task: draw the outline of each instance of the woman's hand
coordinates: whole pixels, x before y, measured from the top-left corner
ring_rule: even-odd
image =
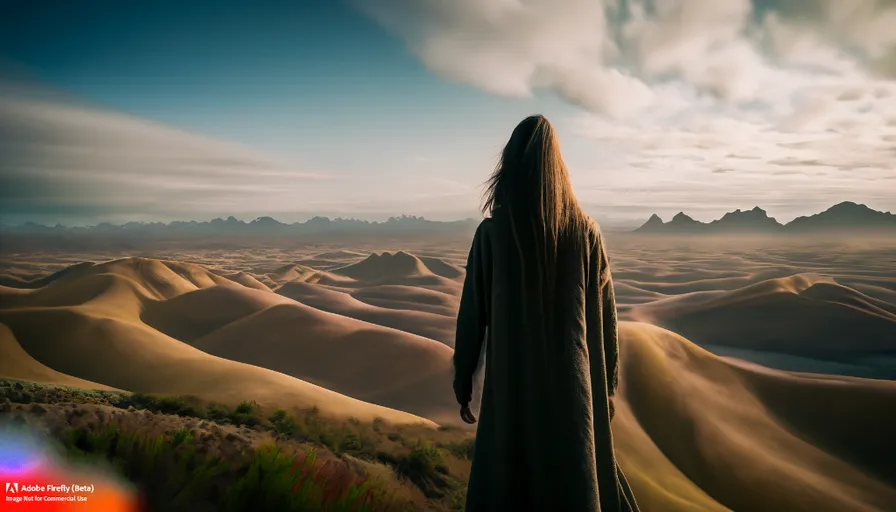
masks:
[[[463,405],[460,410],[460,416],[463,421],[468,424],[473,424],[477,422],[477,420],[468,405]]]

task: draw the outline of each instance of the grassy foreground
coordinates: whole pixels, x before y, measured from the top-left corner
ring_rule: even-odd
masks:
[[[43,434],[67,460],[106,466],[136,485],[149,510],[233,511],[250,510],[361,512],[385,510],[462,510],[473,445],[472,434],[449,428],[434,430],[424,427],[396,426],[377,420],[369,424],[352,419],[343,422],[321,416],[317,410],[265,410],[250,401],[232,407],[204,402],[195,398],[86,390],[0,379],[0,422],[3,428],[23,428]]]

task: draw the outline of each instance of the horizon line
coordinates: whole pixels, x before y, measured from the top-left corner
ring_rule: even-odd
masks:
[[[30,225],[38,226],[51,229],[56,228],[93,228],[104,226],[122,227],[129,224],[170,226],[174,224],[209,224],[215,221],[227,222],[233,219],[242,225],[250,225],[264,219],[269,219],[280,225],[287,226],[303,225],[315,220],[324,220],[331,222],[346,221],[374,225],[404,220],[413,220],[439,224],[446,224],[461,223],[480,220],[485,217],[481,216],[475,217],[471,216],[449,220],[432,220],[420,215],[400,214],[390,216],[384,220],[370,220],[354,217],[331,217],[324,215],[312,215],[303,221],[283,222],[270,215],[262,215],[245,220],[234,215],[222,216],[217,216],[207,220],[183,220],[155,221],[133,220],[116,223],[109,221],[103,221],[93,224],[69,225],[58,222],[52,225],[45,224],[40,222],[27,220],[17,224],[9,224],[0,218],[0,227],[24,227]],[[892,214],[890,211],[876,210],[864,204],[849,200],[845,200],[836,203],[824,210],[809,215],[797,216],[792,220],[782,224],[786,225],[799,218],[803,218],[818,214],[842,204],[851,204],[864,207],[881,213]],[[758,209],[768,213],[765,209],[759,206],[755,206],[748,210],[734,209],[725,213],[732,213],[750,211]],[[654,213],[647,217],[648,221],[655,217],[666,223],[658,214]],[[644,221],[631,220],[631,226],[641,226]],[[607,225],[615,225],[619,227],[630,223],[614,222],[608,222]],[[682,210],[675,215],[683,215],[693,218]],[[723,216],[713,220],[720,220]],[[705,223],[703,220],[695,222]]]

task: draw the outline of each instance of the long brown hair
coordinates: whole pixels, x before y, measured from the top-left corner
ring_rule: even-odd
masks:
[[[488,216],[507,215],[525,272],[534,272],[538,277],[540,292],[539,301],[552,294],[556,279],[558,249],[562,238],[567,235],[578,236],[585,234],[589,218],[583,211],[575,197],[567,168],[563,160],[555,130],[549,121],[542,115],[532,115],[517,125],[503,150],[498,164],[486,184],[482,213]],[[532,247],[535,251],[526,251],[523,247]]]

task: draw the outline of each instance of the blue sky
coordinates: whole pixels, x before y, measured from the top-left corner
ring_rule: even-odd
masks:
[[[696,71],[650,63],[649,54],[608,62],[606,41],[639,50],[662,34],[664,12],[647,14],[653,24],[640,41],[620,42],[606,20],[614,2],[538,1],[508,9],[509,0],[440,4],[434,0],[298,1],[116,2],[84,0],[79,2],[19,1],[0,23],[0,57],[15,88],[2,109],[23,128],[10,127],[18,137],[6,141],[2,180],[17,195],[4,198],[3,220],[33,219],[63,223],[270,215],[290,221],[317,214],[380,218],[403,213],[439,218],[475,216],[480,188],[516,121],[536,111],[554,120],[581,200],[593,214],[610,222],[642,220],[654,211],[669,216],[682,209],[708,219],[736,207],[764,206],[784,219],[850,198],[882,209],[896,204],[865,176],[832,176],[830,169],[873,168],[876,162],[846,161],[824,153],[830,126],[806,126],[793,118],[820,116],[838,123],[823,95],[837,98],[859,87],[859,96],[887,100],[892,81],[844,66],[825,74],[830,90],[810,92],[823,98],[804,106],[792,100],[819,81],[797,66],[755,64],[749,55],[732,51],[730,56],[744,59],[734,83],[710,83]],[[714,19],[701,10],[693,27],[709,37],[739,12],[722,12]],[[771,30],[749,7],[744,14],[743,42],[751,25]],[[171,164],[168,153],[201,158],[202,164]],[[861,153],[863,136],[855,135],[840,146]],[[855,105],[856,122],[867,123],[868,105]],[[759,151],[763,166],[736,156]],[[797,189],[818,181],[817,194],[797,194]],[[766,80],[766,94],[747,89],[756,80]],[[871,149],[887,152],[889,131]],[[783,85],[788,80],[808,85],[799,90]],[[672,55],[664,59],[689,61],[694,55]],[[798,49],[799,55],[815,56],[812,49]],[[797,121],[796,130],[780,127]],[[49,99],[34,92],[50,90]]]

